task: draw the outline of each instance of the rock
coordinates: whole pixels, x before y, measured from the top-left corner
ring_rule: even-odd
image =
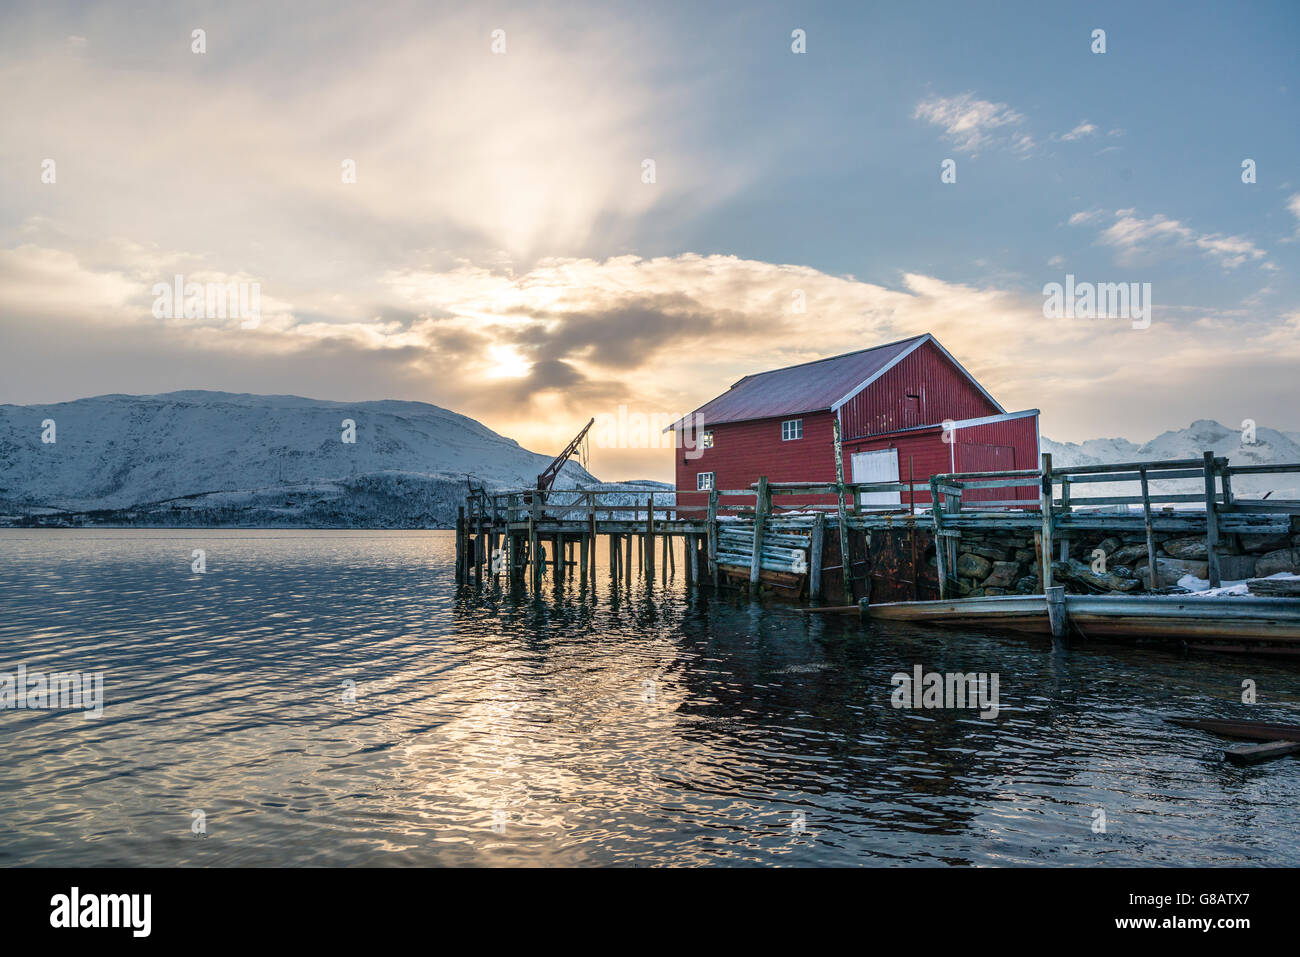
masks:
[[[1157,588],[1176,585],[1183,576],[1190,574],[1204,581],[1208,575],[1208,566],[1206,562],[1197,562],[1157,556],[1157,572],[1158,580],[1155,586]],[[1144,587],[1151,589],[1149,566],[1144,562],[1137,567],[1137,573]]]
[[[1285,534],[1268,535],[1258,534],[1243,534],[1239,536],[1242,548],[1247,551],[1254,552],[1267,552],[1287,548],[1291,543],[1290,538]]]
[[[964,578],[956,578],[955,582],[958,592],[961,597],[969,597],[974,589],[974,584],[971,580]]]
[[[1300,579],[1252,579],[1247,582],[1247,587],[1252,594],[1269,597],[1289,597],[1300,598]]]
[[[1028,548],[1016,548],[1014,558],[1018,563],[1027,563],[1034,562],[1036,557],[1035,550]]]
[[[1148,551],[1145,543],[1125,545],[1117,550],[1108,557],[1113,563],[1128,566],[1134,566],[1138,561],[1147,558]]]
[[[1260,578],[1265,578],[1278,573],[1300,573],[1300,548],[1293,547],[1269,552],[1259,558],[1255,568],[1255,575]]]
[[[1012,585],[1016,580],[1020,567],[1017,562],[998,561],[993,564],[991,574],[982,582],[986,589],[992,587],[1003,589]]]
[[[1007,590],[1005,588],[997,587],[987,587],[983,590],[986,596],[994,596],[1007,594]]]
[[[1221,579],[1225,581],[1242,581],[1256,576],[1258,557],[1253,555],[1220,555],[1218,559]]]
[[[1038,592],[1039,588],[1039,583],[1036,575],[1030,575],[1019,579],[1016,584],[1015,589],[1015,594],[1033,594]]]
[[[1112,556],[1114,552],[1122,546],[1121,540],[1117,537],[1110,537],[1101,541],[1096,547],[1101,549],[1108,557]]]
[[[1206,560],[1208,552],[1205,540],[1197,537],[1168,539],[1163,545],[1164,552],[1173,558],[1187,560]]]
[[[1139,582],[1126,567],[1116,567],[1105,573],[1095,573],[1088,564],[1072,559],[1064,562],[1053,562],[1053,574],[1062,579],[1080,583],[1091,589],[1104,592],[1110,591],[1131,592],[1139,586]]]
[[[965,549],[971,554],[986,558],[992,561],[1004,561],[1013,553],[1010,549],[1003,547],[997,547],[989,545],[971,545]]]
[[[974,587],[966,597],[984,597],[986,591],[981,587]]]
[[[958,557],[956,569],[959,576],[981,580],[988,576],[993,564],[981,556],[969,553],[963,553]]]

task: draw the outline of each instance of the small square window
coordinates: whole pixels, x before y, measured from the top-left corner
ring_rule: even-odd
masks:
[[[702,433],[701,440],[701,449],[709,449],[714,447],[714,433],[711,431],[706,431]]]
[[[711,472],[702,472],[697,474],[697,491],[708,491],[714,489],[714,479],[715,473]]]
[[[795,419],[782,421],[782,440],[786,441],[790,440],[801,439],[803,434],[802,425],[802,419]]]

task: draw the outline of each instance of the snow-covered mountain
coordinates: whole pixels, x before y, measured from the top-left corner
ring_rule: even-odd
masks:
[[[113,512],[100,519],[155,524],[220,524],[449,525],[465,495],[467,478],[490,489],[531,487],[552,457],[527,450],[466,416],[424,403],[391,400],[347,403],[296,397],[185,391],[149,396],[110,395],[50,405],[0,406],[0,514]],[[593,475],[571,460],[557,479],[557,488],[595,483]]]
[[[1214,420],[1196,420],[1184,429],[1167,431],[1140,445],[1123,438],[1100,438],[1078,443],[1057,443],[1045,437],[1041,439],[1041,452],[1052,453],[1054,466],[1078,466],[1127,462],[1190,459],[1200,459],[1205,451],[1211,450],[1218,456],[1227,456],[1231,465],[1267,465],[1300,463],[1300,433],[1289,433],[1257,426],[1251,443],[1241,429],[1231,429]],[[1233,479],[1233,494],[1255,496],[1272,491],[1272,498],[1300,498],[1300,474],[1285,475],[1239,476]],[[1113,486],[1116,494],[1128,494]]]

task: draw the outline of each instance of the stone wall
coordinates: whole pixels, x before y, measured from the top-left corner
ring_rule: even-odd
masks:
[[[1145,533],[1127,534],[1073,531],[1069,540],[1069,558],[1062,562],[1059,538],[1053,547],[1053,578],[1070,593],[1124,594],[1177,591],[1177,581],[1187,574],[1208,580],[1206,537],[1171,533],[1153,534],[1156,547],[1157,587],[1151,588]],[[1032,530],[966,532],[956,541],[957,569],[950,596],[956,597],[1036,593],[1041,591]],[[1300,573],[1300,519],[1293,517],[1291,534],[1225,536],[1218,550],[1221,577],[1224,582],[1266,577],[1280,572]]]

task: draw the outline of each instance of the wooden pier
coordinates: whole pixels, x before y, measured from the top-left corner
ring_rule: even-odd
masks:
[[[457,584],[479,588],[490,583],[538,592],[549,575],[554,584],[597,585],[597,548],[608,550],[605,574],[614,583],[667,581],[682,554],[682,575],[688,587],[739,588],[790,600],[845,605],[950,601],[963,597],[959,563],[964,537],[1010,534],[1033,546],[1021,551],[1035,581],[1033,594],[1052,597],[1061,583],[1055,577],[1083,564],[1071,558],[1072,540],[1106,534],[1146,543],[1139,569],[1151,591],[1160,588],[1156,538],[1173,534],[1203,538],[1206,577],[1214,587],[1223,581],[1222,565],[1237,560],[1243,538],[1277,538],[1292,547],[1300,530],[1300,502],[1235,496],[1231,482],[1235,476],[1300,473],[1300,465],[1235,466],[1207,451],[1200,459],[1056,468],[1044,454],[1040,469],[935,475],[923,482],[823,483],[757,481],[749,488],[681,494],[699,502],[683,504],[672,491],[564,489],[473,492],[460,510],[456,532]],[[904,504],[886,507],[863,505],[866,495],[895,492]],[[1158,491],[1155,484],[1189,480],[1196,491]],[[1119,482],[1137,483],[1140,495],[1104,494]],[[1099,484],[1103,494],[1079,494]],[[1135,576],[1119,585],[1139,585]]]

